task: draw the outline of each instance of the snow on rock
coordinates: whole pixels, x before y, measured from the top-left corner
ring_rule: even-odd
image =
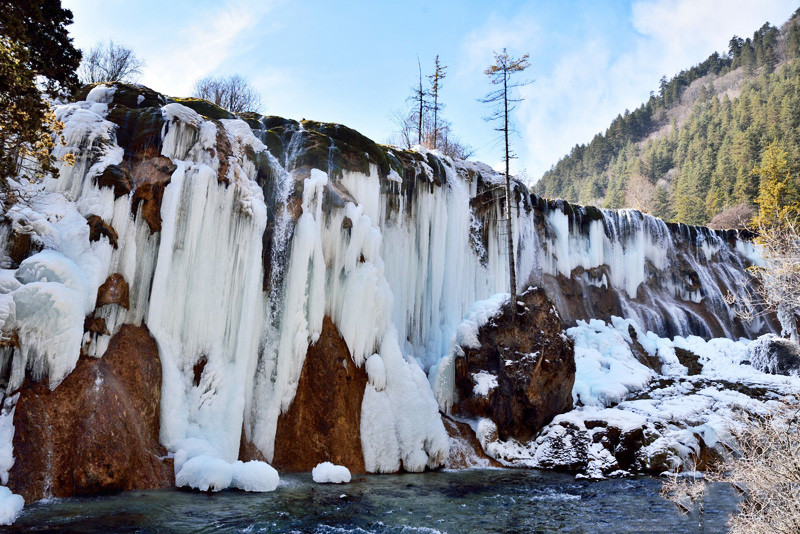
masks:
[[[180,487],[184,486],[204,491],[218,491],[229,488],[234,488],[246,491],[267,492],[275,490],[279,482],[279,476],[276,470],[264,462],[258,461],[227,461],[220,457],[223,455],[204,439],[188,438],[175,443],[175,484]]]
[[[278,472],[267,463],[259,461],[250,461],[246,462],[236,461],[233,465],[233,474],[231,484],[232,487],[245,491],[258,492],[265,492],[274,491],[277,487],[279,483],[279,477]]]
[[[792,400],[800,389],[800,377],[766,374],[750,365],[749,356],[763,341],[719,339],[704,340],[698,337],[659,338],[651,332],[643,334],[636,323],[615,318],[610,325],[596,320],[580,323],[566,332],[574,339],[577,371],[573,393],[584,405],[558,416],[534,439],[526,443],[499,439],[495,424],[485,419],[478,424],[477,434],[486,453],[506,465],[569,470],[594,478],[633,472],[654,472],[706,468],[723,447],[732,445],[730,431],[736,420],[736,412],[766,415],[784,400]],[[633,341],[628,334],[629,325],[640,332],[637,336],[644,348],[660,358],[666,373],[658,375],[637,361],[630,348]],[[676,348],[692,351],[702,368],[700,374],[688,376],[686,368],[680,375],[674,361]]]
[[[509,299],[509,293],[498,293],[485,300],[475,302],[469,310],[457,329],[455,342],[461,346],[471,348],[480,348],[480,344],[478,340],[478,332],[481,327],[500,314],[502,308]]]
[[[346,467],[332,464],[331,462],[322,462],[312,469],[312,479],[317,483],[324,483],[345,484],[350,482],[351,478],[350,472]]]
[[[487,397],[491,391],[497,387],[497,376],[485,371],[481,371],[478,373],[473,373],[472,377],[475,383],[473,390],[473,393],[478,396]]]
[[[573,390],[573,397],[576,405],[608,406],[618,403],[631,392],[643,389],[654,376],[654,372],[635,359],[623,334],[613,328],[609,328],[603,321],[592,320],[588,322],[579,321],[578,326],[568,329],[567,333],[575,342],[576,375]]]
[[[768,334],[760,337],[748,347],[749,351],[748,358],[754,367],[766,373],[799,376],[800,372],[800,347],[788,339],[783,339],[771,334]]]

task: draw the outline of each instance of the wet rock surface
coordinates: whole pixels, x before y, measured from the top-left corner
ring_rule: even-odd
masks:
[[[277,426],[274,457],[272,463],[276,469],[288,471],[309,471],[318,464],[325,461],[344,466],[354,473],[361,473],[365,471],[360,434],[362,400],[367,382],[367,375],[364,369],[355,367],[345,342],[329,317],[325,317],[322,332],[317,342],[309,346],[304,363],[295,397],[288,411],[280,415]]]
[[[469,424],[457,421],[443,414],[442,417],[444,425],[450,439],[450,449],[448,457],[443,467],[447,469],[465,469],[481,467],[500,467],[501,464],[484,453],[474,431]]]
[[[572,388],[575,376],[575,367],[573,342],[562,333],[564,326],[555,308],[542,289],[531,289],[518,297],[518,317],[512,321],[509,306],[505,307],[501,314],[479,329],[480,349],[462,347],[463,354],[455,359],[455,378],[458,401],[454,404],[453,413],[471,417],[485,417],[491,419],[497,426],[501,439],[529,439],[557,415],[572,409]]]
[[[125,325],[112,339],[102,360],[82,356],[73,372],[52,392],[44,383],[26,382],[21,391],[14,418],[15,432],[13,445],[16,460],[9,477],[9,487],[29,502],[47,497],[66,497],[138,489],[151,489],[173,486],[172,466],[158,440],[159,430],[161,367],[156,344],[145,327]]]

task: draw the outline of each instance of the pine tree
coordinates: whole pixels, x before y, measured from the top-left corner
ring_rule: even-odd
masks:
[[[65,95],[75,88],[78,81],[75,72],[80,61],[80,52],[74,48],[65,27],[73,21],[71,11],[62,9],[59,0],[31,0],[24,2],[5,2],[0,13],[0,121],[0,196],[5,207],[10,207],[16,199],[8,180],[22,175],[30,179],[36,179],[53,171],[55,162],[51,154],[54,143],[52,133],[59,133],[60,127],[39,90],[40,84],[50,96]]]
[[[514,132],[513,123],[510,119],[510,114],[515,108],[514,104],[520,102],[522,98],[514,98],[513,90],[531,82],[512,82],[511,77],[530,67],[529,54],[525,54],[519,58],[510,57],[505,48],[500,53],[494,52],[495,63],[484,71],[493,85],[502,86],[490,93],[480,101],[490,105],[493,111],[492,115],[486,117],[486,121],[499,121],[503,125],[495,129],[503,134],[505,150],[504,158],[505,166],[506,190],[507,235],[512,317],[516,317],[516,276],[512,229],[512,193],[509,168],[510,160],[514,156],[509,147],[509,134]]]

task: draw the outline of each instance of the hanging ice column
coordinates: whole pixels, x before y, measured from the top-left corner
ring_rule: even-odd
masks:
[[[178,166],[164,192],[161,208],[162,231],[152,288],[147,324],[158,343],[162,369],[161,442],[175,453],[176,483],[202,489],[221,489],[232,485],[244,489],[271,490],[277,485],[277,475],[271,467],[261,462],[237,462],[246,396],[255,367],[261,321],[261,238],[266,225],[266,209],[261,190],[248,174],[254,174],[244,160],[234,161],[228,172],[229,186],[218,181],[219,160],[211,155],[216,144],[217,125],[203,121],[192,111],[176,103],[164,107],[164,115],[169,121],[165,127],[163,154],[171,158]],[[234,144],[248,144],[259,150],[264,149],[251,133],[226,122]]]
[[[313,169],[303,185],[303,212],[296,224],[286,279],[278,344],[271,343],[268,331],[258,372],[251,416],[252,439],[269,460],[273,455],[277,420],[280,413],[286,411],[294,398],[308,345],[320,336],[323,315],[330,316],[344,339],[356,366],[366,366],[370,379],[362,404],[361,435],[366,468],[370,471],[395,471],[401,467],[408,471],[417,471],[441,465],[448,452],[448,439],[438,413],[438,408],[424,373],[414,360],[406,361],[401,353],[396,330],[391,323],[393,295],[384,275],[384,265],[380,253],[382,236],[380,229],[367,214],[371,207],[347,202],[344,208],[322,213],[323,192],[328,180],[326,173]]]
[[[385,263],[386,278],[394,295],[392,321],[399,334],[400,345],[405,354],[412,354],[426,371],[449,351],[451,339],[464,315],[474,302],[508,290],[508,266],[505,240],[498,230],[502,199],[491,197],[480,213],[471,207],[471,201],[477,194],[479,173],[487,180],[503,178],[484,165],[467,162],[455,162],[438,154],[444,174],[442,185],[434,183],[434,170],[423,162],[417,172],[417,183],[411,186],[412,194],[406,194],[400,176],[395,184],[383,190],[378,186],[378,170],[373,166],[369,176],[345,172],[341,182],[382,230],[380,255]],[[533,269],[538,246],[531,213],[522,206],[514,210],[520,215],[513,220],[515,247],[518,265],[518,288],[524,288]]]

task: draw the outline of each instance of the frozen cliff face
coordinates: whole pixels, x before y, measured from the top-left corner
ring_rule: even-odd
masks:
[[[520,290],[532,281],[545,288],[568,324],[587,317],[629,316],[660,334],[750,334],[770,329],[770,324],[742,325],[723,303],[726,291],[738,292],[750,282],[743,268],[758,257],[750,244],[734,235],[666,224],[635,212],[607,212],[538,199],[516,183],[512,214],[505,213],[503,178],[483,164],[455,161],[434,153],[384,148],[343,126],[265,117],[238,119],[206,102],[171,100],[141,86],[101,85],[84,91],[80,101],[57,107],[67,143],[56,154],[74,153],[77,162],[39,188],[33,187],[0,224],[0,317],[2,376],[11,394],[29,377],[56,388],[82,358],[103,358],[110,341],[123,325],[147,326],[157,344],[162,367],[160,441],[174,456],[176,483],[203,489],[273,489],[278,478],[265,462],[241,462],[240,445],[254,446],[260,458],[273,460],[280,417],[292,407],[310,347],[319,341],[326,319],[344,343],[350,364],[367,372],[358,415],[364,466],[368,471],[420,470],[441,465],[448,456],[448,440],[427,375],[434,379],[462,319],[474,302],[508,290],[504,222],[511,216]]]
[[[732,231],[715,231],[705,228],[668,223],[633,210],[612,211],[574,205],[561,201],[549,201],[532,197],[543,253],[539,258],[539,276],[567,322],[590,318],[610,319],[613,315],[635,319],[646,329],[667,337],[692,334],[704,337],[753,337],[776,327],[769,318],[745,322],[737,317],[734,308],[726,304],[726,296],[742,297],[751,283],[746,267],[761,260],[748,235]]]

